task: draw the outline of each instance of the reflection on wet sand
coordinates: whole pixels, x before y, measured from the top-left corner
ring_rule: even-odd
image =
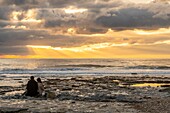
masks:
[[[170,84],[158,83],[141,83],[139,84],[134,84],[130,86],[135,87],[160,87],[166,85],[170,85]]]

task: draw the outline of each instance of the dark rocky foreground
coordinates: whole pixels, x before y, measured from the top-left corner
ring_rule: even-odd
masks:
[[[129,77],[121,76],[102,76],[98,77],[90,76],[77,76],[75,77],[65,77],[45,78],[44,83],[47,94],[48,93],[47,97],[36,98],[30,97],[21,96],[21,92],[25,89],[24,85],[19,87],[13,87],[1,86],[0,91],[0,113],[9,113],[13,112],[18,113],[47,113],[45,112],[54,113],[59,112],[66,113],[64,112],[73,113],[104,113],[102,112],[109,113],[159,113],[170,113],[170,79],[167,77],[159,77],[139,76],[141,77],[133,76]],[[18,90],[18,93],[10,94],[10,93]]]

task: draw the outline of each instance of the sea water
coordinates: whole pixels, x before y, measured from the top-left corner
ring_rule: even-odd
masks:
[[[10,76],[21,77],[29,75],[38,76],[45,76],[49,77],[50,76],[56,76],[61,75],[65,76],[72,75],[96,75],[94,76],[103,75],[107,75],[111,76],[114,75],[118,76],[119,75],[123,76],[130,75],[149,75],[158,76],[156,75],[169,76],[170,74],[170,59],[0,59],[0,77],[6,76],[6,75]]]

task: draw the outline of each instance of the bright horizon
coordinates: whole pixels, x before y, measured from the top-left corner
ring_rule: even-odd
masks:
[[[93,0],[80,1],[73,0],[72,2],[64,1],[60,1],[42,0],[41,2],[37,0],[32,1],[26,0],[20,1],[0,0],[0,6],[1,4],[0,13],[1,14],[0,21],[0,58],[29,58],[27,59],[42,58],[48,59],[55,58],[74,58],[113,58],[145,58],[166,59],[170,58],[170,13],[169,15],[170,7],[170,2],[167,0],[117,0]]]

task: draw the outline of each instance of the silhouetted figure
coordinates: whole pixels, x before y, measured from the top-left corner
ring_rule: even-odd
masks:
[[[39,96],[42,96],[42,94],[44,91],[44,87],[42,82],[40,78],[37,78],[38,88],[38,92]]]
[[[29,81],[28,81],[26,89],[27,89],[26,96],[37,96],[38,94],[38,83],[34,80],[34,76],[31,76]]]

